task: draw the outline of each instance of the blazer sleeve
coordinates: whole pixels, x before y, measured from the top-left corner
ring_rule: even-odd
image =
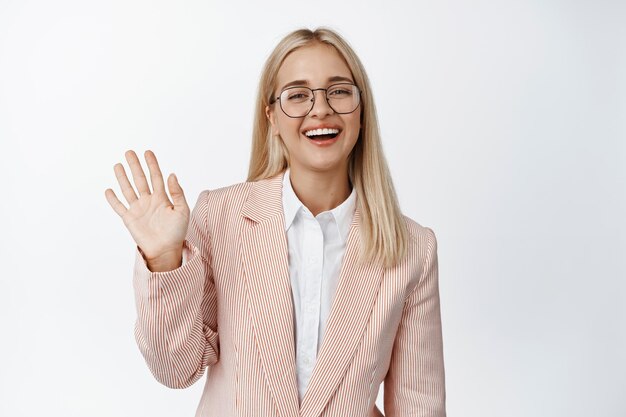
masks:
[[[135,293],[137,316],[135,327],[135,337],[139,348],[156,380],[171,388],[185,388],[191,385],[203,375],[205,368],[217,362],[219,358],[219,342],[217,330],[217,295],[211,267],[211,239],[207,228],[208,204],[208,191],[202,191],[192,212],[186,238],[184,242],[184,262],[179,268],[166,272],[150,272],[140,249],[137,247],[133,281]]]
[[[418,262],[425,262],[423,267],[418,269],[422,272],[418,283],[406,298],[394,345],[389,369],[384,381],[384,408],[386,417],[445,417],[445,388],[442,337],[438,283],[437,242],[433,231],[426,227],[427,243],[418,248]]]

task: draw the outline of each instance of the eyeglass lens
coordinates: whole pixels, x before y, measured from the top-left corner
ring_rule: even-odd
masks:
[[[280,99],[280,105],[285,114],[291,117],[302,117],[309,113],[313,107],[315,98],[313,90],[307,87],[291,87],[281,92]],[[325,95],[329,106],[337,113],[342,114],[346,114],[355,111],[359,104],[360,96],[358,88],[352,84],[336,84],[328,87]]]

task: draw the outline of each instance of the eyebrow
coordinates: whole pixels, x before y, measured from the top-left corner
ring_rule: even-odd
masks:
[[[306,80],[295,80],[283,85],[283,87],[279,90],[282,91],[288,87],[299,86],[308,86],[309,82]],[[327,83],[342,81],[345,82],[354,83],[354,81],[350,78],[345,77],[341,76],[335,76],[328,78]]]

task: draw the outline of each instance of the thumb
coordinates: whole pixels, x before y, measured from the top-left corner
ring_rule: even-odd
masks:
[[[183,190],[178,182],[177,176],[173,172],[168,178],[168,188],[173,201],[173,205],[177,208],[186,207],[186,202]]]

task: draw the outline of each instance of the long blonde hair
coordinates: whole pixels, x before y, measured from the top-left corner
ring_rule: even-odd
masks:
[[[349,167],[349,178],[357,193],[357,203],[361,214],[362,246],[364,259],[379,261],[386,267],[393,267],[406,255],[408,234],[405,222],[401,212],[381,143],[375,107],[368,78],[364,68],[358,57],[346,41],[335,32],[327,28],[319,28],[314,31],[303,29],[294,31],[283,38],[273,51],[265,63],[260,80],[253,126],[253,140],[248,177],[248,181],[255,181],[275,176],[285,171],[288,165],[287,150],[279,136],[272,134],[265,110],[270,103],[276,84],[277,73],[286,57],[294,50],[317,43],[321,43],[333,46],[344,59],[361,91],[361,130],[355,146],[350,156]]]

